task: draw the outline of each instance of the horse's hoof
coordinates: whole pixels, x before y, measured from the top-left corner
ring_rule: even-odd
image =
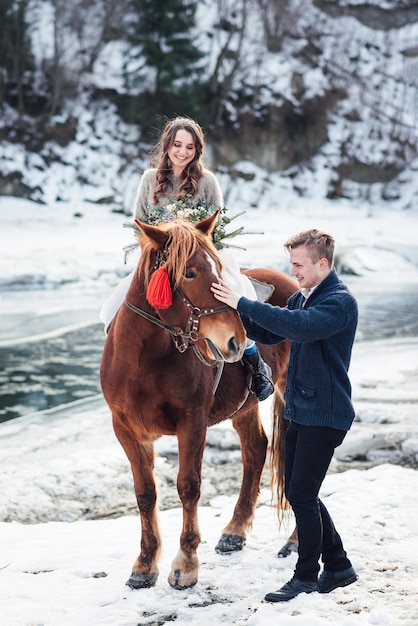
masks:
[[[194,586],[197,582],[198,579],[196,574],[193,571],[187,574],[183,573],[179,570],[176,570],[171,572],[168,578],[168,581],[171,587],[175,588],[176,590],[180,590],[187,589]]]
[[[158,578],[158,574],[144,574],[136,572],[132,572],[130,577],[126,583],[126,585],[133,589],[149,588],[154,587],[156,583]]]
[[[242,550],[246,542],[245,538],[241,536],[223,533],[218,543],[215,548],[217,553],[226,554]]]
[[[292,552],[297,552],[298,550],[298,544],[292,541],[287,541],[281,549],[279,550],[278,555],[279,558],[285,558],[289,556]]]

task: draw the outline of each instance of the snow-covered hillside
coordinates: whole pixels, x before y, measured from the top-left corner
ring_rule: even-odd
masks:
[[[298,197],[343,197],[366,200],[377,209],[382,204],[398,209],[415,207],[418,193],[413,178],[418,165],[417,152],[418,84],[418,58],[414,52],[418,36],[418,17],[411,3],[392,0],[361,2],[357,0],[292,0],[280,3],[270,1],[241,3],[207,0],[199,4],[196,39],[203,50],[208,52],[204,81],[213,76],[222,48],[229,51],[217,78],[221,85],[230,80],[230,89],[221,104],[217,123],[209,120],[206,128],[208,141],[207,162],[222,174],[226,191],[237,178],[244,189],[247,179],[259,178],[257,195],[250,205],[255,206],[274,189],[285,189]],[[125,94],[122,78],[124,41],[114,39],[102,45],[90,73],[82,73],[74,91],[64,99],[62,109],[45,124],[35,116],[19,116],[11,106],[3,104],[0,122],[0,194],[20,196],[48,204],[57,200],[75,206],[85,200],[130,213],[139,176],[148,163],[149,131],[123,121],[115,103],[115,94]],[[32,1],[31,34],[37,64],[41,66],[53,53],[53,3]],[[96,20],[88,13],[89,27],[83,30],[84,41],[77,41],[70,25],[62,29],[60,47],[64,51],[65,71],[74,76],[81,71],[83,54],[99,40]],[[237,68],[231,66],[238,56],[240,61]],[[93,3],[97,8],[102,0]]]

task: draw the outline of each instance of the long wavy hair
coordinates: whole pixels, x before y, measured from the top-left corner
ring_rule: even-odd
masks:
[[[197,190],[199,179],[201,178],[203,171],[202,157],[205,144],[203,131],[199,124],[190,118],[184,117],[176,117],[166,123],[159,140],[153,151],[152,164],[157,169],[156,176],[156,180],[157,184],[153,194],[154,204],[159,205],[159,195],[166,194],[173,190],[173,184],[169,177],[172,175],[172,165],[168,155],[168,151],[173,144],[178,130],[182,129],[188,132],[192,135],[195,149],[195,155],[193,159],[184,169],[181,175],[181,181],[178,193],[175,195],[175,199],[179,199],[182,195],[187,194],[194,196]]]

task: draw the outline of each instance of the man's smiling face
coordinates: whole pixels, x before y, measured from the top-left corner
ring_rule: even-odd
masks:
[[[301,288],[304,289],[311,289],[320,283],[330,272],[328,261],[324,257],[315,262],[312,261],[309,249],[305,246],[299,246],[290,250],[291,275],[297,279]]]

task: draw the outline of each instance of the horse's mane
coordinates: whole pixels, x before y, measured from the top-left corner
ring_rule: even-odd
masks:
[[[210,235],[208,235],[196,228],[194,224],[185,219],[178,218],[168,222],[160,222],[157,227],[170,235],[166,245],[165,260],[165,265],[175,288],[179,284],[185,273],[188,259],[194,254],[200,245],[204,248],[222,270],[222,262]],[[152,269],[151,264],[151,256],[156,248],[153,241],[145,237],[139,236],[139,242],[142,248],[141,256],[139,264],[139,271],[144,277],[145,286],[149,285],[148,284]]]

